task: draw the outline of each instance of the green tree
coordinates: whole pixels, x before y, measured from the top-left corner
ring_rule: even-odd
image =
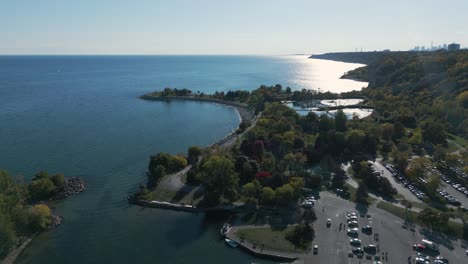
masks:
[[[1,214],[0,212],[0,259],[1,259],[6,255],[7,255],[12,247],[17,243],[18,239],[15,233],[14,228],[12,222],[8,220],[6,215],[2,212]],[[0,202],[2,202],[1,199],[0,197]]]
[[[394,125],[389,123],[384,123],[386,124],[381,125],[381,132],[382,138],[388,142],[394,135],[395,131]]]
[[[202,149],[196,146],[190,146],[188,150],[188,162],[191,164],[195,164],[198,160],[199,157],[202,153]]]
[[[51,175],[51,180],[56,187],[56,188],[60,189],[63,188],[63,187],[65,183],[65,178],[63,174],[56,174],[52,176]]]
[[[344,132],[347,130],[347,117],[345,113],[344,113],[342,109],[338,109],[335,115],[335,127],[337,131]]]
[[[368,194],[367,187],[363,184],[359,184],[359,185],[356,192],[356,202],[359,203],[364,204],[368,204],[368,200],[367,200],[369,196]]]
[[[261,191],[261,199],[260,199],[262,204],[267,204],[265,205],[272,204],[275,200],[275,191],[270,187],[263,187]]]
[[[45,200],[48,199],[55,193],[56,189],[54,183],[48,178],[38,178],[40,179],[33,180],[31,184],[30,185],[30,192],[31,198],[35,201]]]
[[[31,208],[31,213],[33,216],[32,222],[35,230],[45,230],[49,228],[51,224],[51,211],[49,207],[47,205],[43,204],[37,204]]]
[[[461,104],[464,108],[468,108],[468,91],[464,91],[460,93],[457,97],[457,99]]]
[[[231,195],[235,193],[235,189],[239,180],[237,173],[235,173],[234,166],[233,162],[229,159],[223,156],[213,155],[204,163],[202,167],[202,171],[201,180],[208,192],[210,192],[215,200],[214,202],[218,202],[219,198],[224,196],[228,196],[227,199],[232,200],[236,198]]]
[[[281,204],[286,205],[293,201],[294,197],[294,188],[290,185],[292,184],[286,184],[282,186],[277,188],[275,191],[275,196],[278,203]]]
[[[297,247],[300,248],[307,249],[310,244],[313,240],[314,236],[314,231],[312,227],[307,223],[305,224],[300,224],[296,225],[293,229],[285,234],[285,238],[288,240]]]
[[[252,201],[258,198],[260,194],[262,186],[261,185],[257,180],[255,180],[251,182],[244,185],[243,184],[242,190],[242,194],[251,201]]]

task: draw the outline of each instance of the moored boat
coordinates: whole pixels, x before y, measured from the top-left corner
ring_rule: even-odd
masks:
[[[228,245],[234,248],[238,247],[239,245],[238,243],[233,240],[232,240],[228,238],[226,238],[225,241]]]
[[[226,223],[225,223],[221,229],[220,232],[223,237],[226,236],[226,235],[228,232],[231,226],[230,224]]]

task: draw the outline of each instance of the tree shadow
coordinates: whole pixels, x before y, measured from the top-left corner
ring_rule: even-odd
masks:
[[[361,217],[363,217],[367,215],[368,211],[368,204],[358,203],[356,203],[355,208],[358,212]]]
[[[181,200],[188,194],[192,191],[193,188],[188,186],[184,186],[179,189],[171,200],[171,203],[177,203]]]

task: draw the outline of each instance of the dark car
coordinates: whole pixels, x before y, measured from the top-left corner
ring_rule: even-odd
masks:
[[[377,247],[374,245],[369,245],[364,247],[364,251],[370,254],[376,254],[377,252]]]
[[[372,233],[373,230],[371,226],[367,225],[367,226],[362,227],[362,232],[368,233]]]
[[[352,250],[352,254],[353,253],[358,256],[362,256],[364,255],[364,251],[360,248],[355,248]]]

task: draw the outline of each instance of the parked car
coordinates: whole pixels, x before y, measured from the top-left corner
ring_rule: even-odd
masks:
[[[350,244],[354,246],[360,246],[361,244],[361,240],[357,238],[352,238],[354,239],[350,239]]]
[[[377,246],[372,244],[368,245],[364,247],[364,251],[369,252],[367,253],[373,254],[377,253]]]
[[[362,232],[371,233],[372,233],[372,227],[368,225],[363,227],[362,228]]]
[[[331,220],[329,217],[326,222],[326,226],[329,227],[331,226]]]
[[[358,256],[363,256],[364,254],[364,250],[363,252],[362,248],[355,248],[352,250],[352,254],[353,253]]]

